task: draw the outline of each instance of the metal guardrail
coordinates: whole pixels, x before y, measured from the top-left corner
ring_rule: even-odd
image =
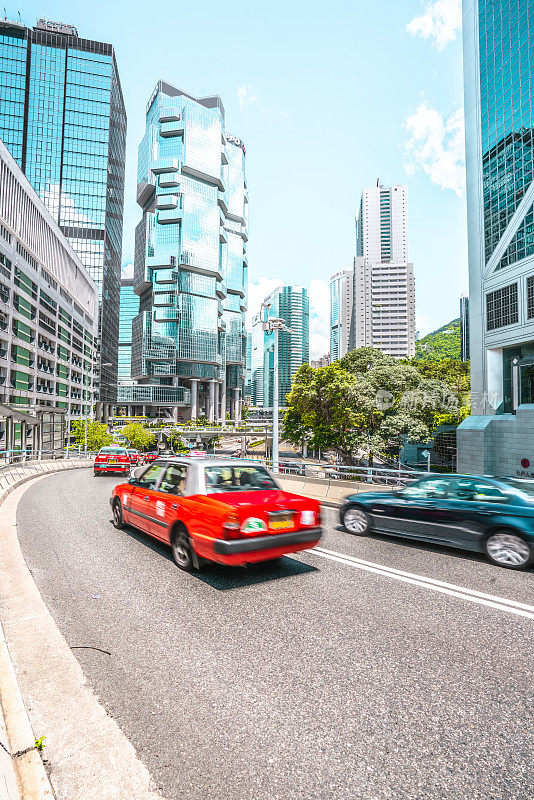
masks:
[[[354,481],[396,486],[403,485],[422,477],[439,474],[426,471],[400,468],[385,468],[362,466],[321,465],[314,462],[296,461],[288,461],[280,460],[279,465],[279,474],[293,475],[314,478],[344,481]],[[264,464],[272,469],[272,460],[253,454],[244,456],[249,460],[257,461]]]
[[[79,451],[70,447],[68,450],[64,449],[31,451],[16,450],[0,451],[0,469],[15,465],[34,463],[36,462],[54,460],[66,460],[93,459],[95,454],[89,452]]]

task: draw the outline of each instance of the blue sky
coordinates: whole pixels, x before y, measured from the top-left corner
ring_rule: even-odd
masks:
[[[123,264],[133,259],[133,229],[141,214],[135,201],[136,149],[143,132],[145,107],[157,79],[161,77],[197,96],[219,93],[225,106],[227,130],[243,139],[247,148],[247,176],[250,198],[249,254],[250,306],[254,307],[277,282],[304,284],[312,289],[311,356],[328,351],[328,277],[351,262],[355,250],[354,217],[363,185],[407,183],[409,194],[410,257],[415,266],[418,327],[422,335],[458,316],[459,295],[467,289],[467,268],[463,142],[460,0],[329,0],[273,0],[269,3],[207,0],[193,2],[121,0],[72,3],[60,0],[6,4],[7,16],[15,19],[19,8],[23,22],[31,27],[40,16],[77,25],[80,36],[114,43],[128,116],[128,129]]]

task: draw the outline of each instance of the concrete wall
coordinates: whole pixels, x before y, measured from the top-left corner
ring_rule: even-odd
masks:
[[[524,405],[518,407],[515,415],[510,414],[493,416],[482,415],[468,417],[457,429],[458,455],[458,472],[469,474],[489,474],[499,476],[534,478],[534,405]],[[520,462],[526,458],[531,464],[527,467],[523,467]]]
[[[395,487],[391,485],[386,485],[364,482],[332,480],[291,475],[278,475],[277,478],[283,489],[287,491],[312,497],[326,503],[339,504],[347,495],[361,492],[380,491],[390,491]]]

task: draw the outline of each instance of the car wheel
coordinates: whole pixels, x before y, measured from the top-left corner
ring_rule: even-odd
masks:
[[[190,542],[187,532],[183,529],[178,529],[173,533],[171,544],[173,557],[176,564],[179,568],[185,571],[191,571],[193,568],[193,559]]]
[[[511,569],[521,570],[534,560],[534,549],[523,539],[521,535],[511,531],[502,529],[493,533],[486,539],[485,546],[485,550],[488,557],[494,564]]]
[[[113,504],[112,510],[113,516],[113,523],[115,528],[120,530],[124,528],[124,522],[121,503],[117,498]]]
[[[371,526],[369,517],[365,511],[356,506],[349,506],[342,514],[341,522],[349,533],[356,535],[364,534],[368,532]]]

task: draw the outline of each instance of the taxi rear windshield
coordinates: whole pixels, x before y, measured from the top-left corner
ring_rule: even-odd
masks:
[[[258,467],[246,465],[240,466],[221,466],[206,467],[205,471],[206,477],[206,489],[208,494],[220,492],[262,490],[278,489],[278,486],[264,467]]]
[[[125,448],[117,448],[107,447],[100,450],[100,454],[107,454],[122,455],[126,452]]]

